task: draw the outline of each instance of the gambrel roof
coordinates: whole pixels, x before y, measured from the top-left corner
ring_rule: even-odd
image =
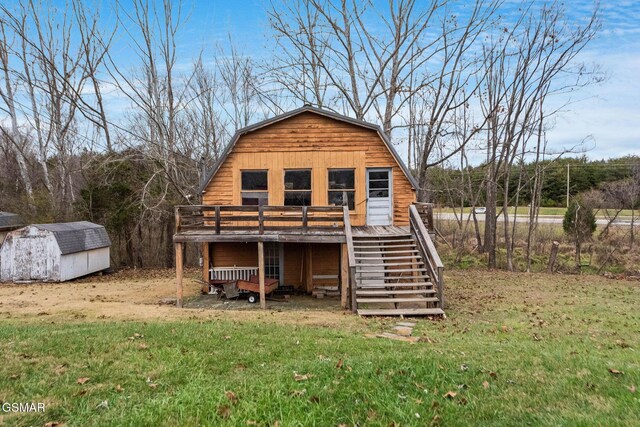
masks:
[[[24,225],[22,220],[20,216],[16,214],[8,212],[0,212],[0,230],[11,230],[20,227]]]
[[[392,155],[414,189],[418,188],[417,182],[404,163],[386,135],[380,126],[367,122],[339,114],[331,111],[308,105],[257,123],[238,130],[233,137],[231,141],[227,146],[219,159],[207,175],[200,188],[200,193],[203,193],[206,188],[227,158],[232,151],[240,137],[246,134],[303,113],[309,112],[358,126],[376,131],[384,143],[386,147]]]
[[[52,232],[63,255],[101,248],[110,246],[111,242],[104,226],[85,221],[78,222],[45,224],[33,224],[36,228]]]

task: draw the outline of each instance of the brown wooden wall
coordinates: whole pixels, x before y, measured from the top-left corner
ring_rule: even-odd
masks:
[[[212,267],[258,267],[257,243],[228,243],[211,243],[210,256]],[[299,287],[303,286],[306,267],[304,263],[306,244],[296,243],[284,243],[284,284]],[[340,244],[311,244],[312,256],[312,275],[338,275],[340,258]],[[336,280],[316,280],[315,284],[337,284]]]
[[[352,225],[365,225],[366,215],[366,168],[392,167],[394,225],[408,225],[408,206],[415,201],[415,193],[410,183],[376,131],[309,112],[305,112],[241,136],[230,154],[206,188],[203,195],[203,204],[214,205],[241,205],[240,174],[241,170],[258,169],[268,169],[269,205],[284,205],[284,169],[312,169],[312,205],[328,205],[328,168],[355,168],[356,206],[351,215]]]
[[[257,243],[238,243],[234,242],[230,243],[213,243],[210,247],[211,249],[210,256],[213,267],[231,267],[235,266],[240,267],[258,267],[258,251]]]

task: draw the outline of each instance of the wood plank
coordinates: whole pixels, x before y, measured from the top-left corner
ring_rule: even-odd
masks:
[[[393,289],[377,290],[357,289],[357,296],[375,296],[379,295],[383,296],[388,295],[432,295],[436,293],[436,291],[432,289]]]
[[[358,257],[357,255],[355,258],[357,260],[393,260],[414,259],[417,257],[414,255],[410,255],[408,256],[400,256],[382,257],[378,257],[372,256],[374,257],[362,256]],[[371,254],[377,254],[372,252]],[[381,264],[377,264],[375,265],[379,265]]]
[[[408,316],[442,316],[445,314],[443,310],[439,308],[426,308],[414,309],[408,308],[402,309],[358,309],[357,314],[364,316],[397,316],[401,315]]]
[[[384,245],[386,246],[373,245],[369,246],[361,245],[358,246],[358,249],[386,249],[388,248],[392,249],[403,248],[407,248],[407,250],[401,250],[398,252],[406,252],[410,250],[412,251],[415,250],[416,246],[415,244],[408,244],[404,245]],[[357,251],[357,250],[354,252],[359,253],[373,253],[370,251]],[[384,253],[391,253],[391,251],[387,251],[385,250]]]
[[[389,280],[412,279],[431,279],[431,276],[427,275],[395,276],[383,276],[379,274],[370,276],[365,276],[361,275],[369,272],[360,272],[356,273],[359,274],[358,278],[360,281],[365,280],[383,280],[387,281]],[[385,283],[385,286],[389,285],[389,283]]]
[[[418,288],[425,287],[423,288],[433,289],[433,284],[430,282],[397,282],[395,283],[386,283],[378,285],[365,285],[365,288],[361,287],[358,289],[366,289],[370,286],[371,289],[377,289],[378,286],[387,288],[390,287],[413,287]],[[413,278],[413,276],[407,277],[408,279]],[[392,279],[396,280],[397,278]],[[387,278],[390,279],[392,278]]]
[[[341,245],[341,259],[340,280],[341,302],[341,308],[346,310],[348,303],[347,299],[348,297],[347,290],[348,292],[349,275],[348,252],[348,248],[346,243]]]
[[[202,279],[206,285],[209,283],[210,256],[209,243],[202,243]]]
[[[400,239],[378,240],[369,240],[365,241],[359,240],[355,239],[357,240],[354,240],[354,246],[357,247],[362,247],[364,243],[364,245],[378,244],[397,243],[412,243],[415,241],[412,239]]]
[[[393,298],[395,297],[382,298],[380,297],[376,298],[358,297],[357,300],[358,303],[366,303],[370,304],[377,303],[385,304],[396,303],[416,303],[437,302],[439,298],[435,297],[427,297],[429,298],[421,297],[405,297]]]
[[[258,263],[259,287],[260,301],[260,305],[263,310],[266,309],[265,281],[265,272],[264,249],[264,242],[260,241],[258,244]]]
[[[364,263],[360,262],[355,265],[361,267],[378,267],[382,266],[389,267],[405,266],[409,265],[413,266],[414,265],[425,265],[422,261],[417,262],[414,261],[410,262],[386,262],[382,264],[378,263]],[[422,269],[417,268],[411,271],[422,271]],[[389,271],[396,271],[398,270],[392,269]],[[383,260],[386,258],[378,258]]]
[[[400,269],[372,269],[367,268],[358,270],[357,271],[358,274],[362,274],[383,273],[412,273],[417,271],[419,272],[423,272],[423,269],[417,268],[412,268],[408,269],[404,268]],[[361,264],[356,264],[356,267],[361,267]],[[382,266],[381,264],[376,266]],[[364,267],[369,267],[368,265]]]
[[[184,272],[183,267],[183,243],[175,243],[174,247],[175,249],[175,257],[176,279],[176,305],[179,309],[183,307],[183,276]]]
[[[313,288],[313,274],[312,251],[312,247],[309,243],[305,247],[305,276],[304,283],[305,289],[307,293],[311,293]]]

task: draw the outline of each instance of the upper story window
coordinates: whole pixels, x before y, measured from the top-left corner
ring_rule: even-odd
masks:
[[[266,170],[246,170],[241,172],[241,191],[242,205],[268,205],[268,174]]]
[[[310,206],[312,198],[311,181],[311,170],[286,170],[284,174],[284,206]]]
[[[348,205],[350,211],[355,209],[355,169],[334,169],[329,171],[328,176],[328,201],[329,205],[334,205],[338,206],[343,205]]]

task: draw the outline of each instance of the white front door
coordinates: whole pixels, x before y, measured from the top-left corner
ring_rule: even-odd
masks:
[[[391,225],[393,217],[392,202],[392,180],[391,169],[377,169],[367,169],[367,225]]]

